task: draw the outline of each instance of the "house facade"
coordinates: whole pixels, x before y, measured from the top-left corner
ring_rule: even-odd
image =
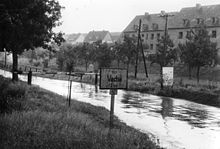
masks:
[[[112,35],[108,32],[110,31],[90,31],[85,38],[84,42],[91,43],[101,40],[103,44],[104,42],[108,43],[113,43],[111,36]]]
[[[202,6],[197,3],[195,7],[189,7],[183,8],[178,12],[172,12],[166,13],[170,15],[167,20],[167,32],[170,37],[173,41],[176,47],[180,43],[184,43],[188,34],[189,34],[191,30],[196,28],[200,25],[204,25],[206,26],[212,41],[217,43],[218,48],[220,48],[220,5],[216,5]],[[144,44],[148,44],[148,49],[144,49],[146,54],[151,54],[155,53],[157,44],[157,39],[164,35],[165,31],[165,25],[166,21],[164,17],[160,17],[162,12],[157,14],[152,14],[146,13],[143,15],[136,16],[128,25],[123,32],[123,36],[137,37],[137,32],[139,24],[139,20],[143,21],[142,22],[141,27],[141,37]],[[220,50],[218,51],[219,55],[220,55]]]

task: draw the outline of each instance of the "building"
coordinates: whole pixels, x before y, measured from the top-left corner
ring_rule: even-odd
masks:
[[[80,33],[76,34],[68,34],[64,36],[65,39],[67,43],[74,44],[72,45],[76,44],[80,44],[84,42],[85,38],[87,35],[88,34],[83,33]]]
[[[92,43],[100,40],[101,40],[103,44],[105,42],[108,43],[113,43],[111,36],[112,35],[108,32],[110,31],[90,31],[86,37],[85,38],[84,42]]]
[[[122,32],[111,32],[111,34],[110,32],[113,43],[117,42],[119,40],[121,33]]]
[[[195,7],[191,7],[183,8],[178,12],[168,12],[173,16],[168,17],[167,27],[168,33],[170,37],[173,41],[176,46],[180,43],[185,42],[190,30],[197,27],[202,24],[206,25],[211,37],[212,42],[217,42],[218,49],[220,46],[220,5],[214,5],[202,6],[197,3]],[[137,32],[139,24],[140,18],[142,22],[141,29],[141,37],[144,44],[148,44],[149,49],[145,49],[145,53],[150,54],[155,53],[157,43],[157,39],[164,35],[165,27],[165,18],[160,16],[162,12],[157,14],[152,14],[146,13],[143,15],[139,15],[134,18],[125,29],[122,34],[131,37],[137,36]],[[220,50],[219,53],[220,56]]]

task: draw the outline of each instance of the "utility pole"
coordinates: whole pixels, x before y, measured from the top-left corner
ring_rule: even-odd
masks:
[[[173,14],[169,14],[164,12],[165,11],[161,11],[160,17],[164,17],[165,18],[165,22],[164,35],[164,53],[166,51],[167,45],[167,38],[168,26],[167,28],[168,21],[168,17],[175,16]],[[163,60],[162,65],[160,69],[162,70],[160,70],[161,74],[161,82],[160,80],[161,85],[161,89],[163,89],[163,75],[162,68],[164,65],[164,58],[161,59]]]
[[[141,23],[142,23],[140,18],[139,22],[138,33],[138,38],[136,52],[136,56],[135,71],[135,78],[137,78],[137,69],[138,63],[139,49],[139,44],[141,47],[142,57],[143,59],[145,70],[146,77],[148,78],[148,75],[146,63],[143,49],[142,41],[140,33],[141,31]]]

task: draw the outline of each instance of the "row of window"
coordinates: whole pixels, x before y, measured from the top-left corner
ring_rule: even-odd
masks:
[[[211,38],[216,38],[217,36],[217,31],[216,30],[212,30],[211,32],[211,36],[210,34]],[[183,32],[179,32],[178,37],[179,39],[183,39]],[[186,37],[190,36],[191,32],[189,31],[186,32]]]
[[[153,33],[149,34],[144,34],[142,33],[141,35],[142,39],[148,40],[149,39],[154,40],[156,35],[156,39],[160,39],[161,35],[160,33],[155,33],[157,34]],[[217,31],[216,30],[212,30],[211,33],[211,38],[216,38],[217,36]],[[183,39],[184,35],[184,33],[183,32],[179,32],[178,35],[178,39]],[[188,37],[191,33],[192,32],[188,31],[187,30],[185,38],[186,37]],[[131,37],[136,37],[136,34],[132,34]]]

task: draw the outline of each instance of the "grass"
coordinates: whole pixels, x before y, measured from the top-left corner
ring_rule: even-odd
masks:
[[[110,133],[108,128],[109,122],[109,111],[101,107],[96,107],[92,105],[73,100],[70,109],[67,105],[65,98],[56,94],[35,86],[28,86],[21,83],[25,88],[25,96],[21,99],[20,97],[18,101],[22,100],[20,110],[15,109],[10,112],[1,114],[0,117],[0,149],[26,149],[24,148],[33,149],[38,148],[41,149],[49,148],[57,149],[61,148],[86,149],[137,149],[135,148],[144,149],[149,149],[160,148],[154,144],[147,135],[136,130],[128,126],[121,122],[115,117],[114,127]]]

